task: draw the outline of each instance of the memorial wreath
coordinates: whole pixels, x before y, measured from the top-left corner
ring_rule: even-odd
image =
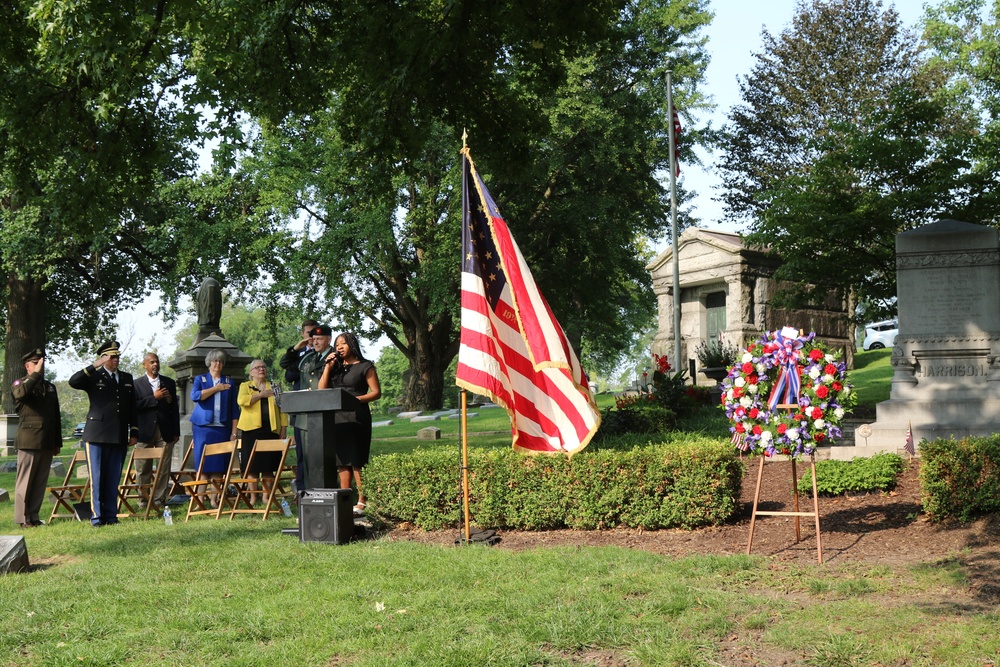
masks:
[[[817,446],[827,441],[831,443],[842,436],[841,423],[856,401],[851,385],[847,382],[846,364],[815,341],[815,332],[802,336],[797,329],[786,327],[780,330],[766,333],[746,349],[723,381],[722,406],[731,422],[732,442],[742,450],[771,456],[777,454],[796,456],[812,454]]]

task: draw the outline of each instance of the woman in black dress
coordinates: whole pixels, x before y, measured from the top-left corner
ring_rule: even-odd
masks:
[[[374,364],[363,357],[356,336],[350,333],[343,333],[337,337],[334,345],[335,353],[329,356],[318,389],[341,388],[357,398],[361,405],[354,411],[341,411],[336,414],[336,457],[341,488],[350,488],[352,477],[357,487],[358,501],[354,508],[354,514],[363,514],[366,505],[361,478],[361,468],[369,462],[372,432],[372,421],[369,403],[378,399],[382,394]]]

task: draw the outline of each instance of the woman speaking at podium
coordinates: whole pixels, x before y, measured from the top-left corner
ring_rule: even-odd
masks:
[[[336,445],[336,459],[340,488],[350,488],[352,477],[357,487],[358,501],[353,512],[358,515],[364,514],[365,502],[360,469],[369,462],[372,432],[372,421],[369,403],[378,399],[381,395],[380,383],[373,363],[363,357],[356,335],[349,333],[343,333],[337,337],[334,346],[335,352],[327,358],[326,366],[318,385],[319,389],[341,388],[357,398],[360,404],[356,410],[338,412],[335,421]]]

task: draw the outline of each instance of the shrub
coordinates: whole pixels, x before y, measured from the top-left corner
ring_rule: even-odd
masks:
[[[923,511],[934,520],[942,520],[953,516],[966,523],[978,514],[1000,511],[1000,434],[987,437],[970,437],[959,440],[943,439],[922,442],[920,446],[921,462],[920,474]]]
[[[473,450],[470,454],[470,508],[476,525],[502,529],[543,530],[564,528],[597,529],[625,526],[644,529],[691,528],[722,523],[736,511],[744,469],[730,447],[709,439],[682,445],[637,447],[627,451],[605,450],[582,452],[570,459],[562,456],[528,456],[508,450]],[[387,455],[373,458],[366,470],[365,488],[371,516],[387,524],[411,523],[426,530],[460,526],[461,496],[458,454],[443,454],[438,450],[420,450],[408,455]]]
[[[667,431],[676,425],[677,417],[675,412],[658,401],[651,395],[635,395],[617,398],[616,407],[603,410],[601,425],[594,438],[598,441],[610,436],[615,436],[627,433],[649,434]]]
[[[899,455],[891,453],[881,453],[868,458],[857,458],[850,461],[827,460],[816,463],[817,490],[821,495],[839,495],[850,492],[886,491],[894,488],[898,475],[903,471],[903,460]],[[798,483],[799,492],[812,494],[812,471],[808,470]]]

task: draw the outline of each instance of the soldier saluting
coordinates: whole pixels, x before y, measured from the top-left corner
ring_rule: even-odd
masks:
[[[19,416],[19,426],[15,439],[15,445],[18,451],[15,490],[15,502],[14,521],[22,527],[27,528],[43,525],[38,513],[43,502],[52,460],[62,447],[60,407],[55,386],[44,378],[45,352],[39,347],[21,356],[27,375],[12,384],[15,411]]]

